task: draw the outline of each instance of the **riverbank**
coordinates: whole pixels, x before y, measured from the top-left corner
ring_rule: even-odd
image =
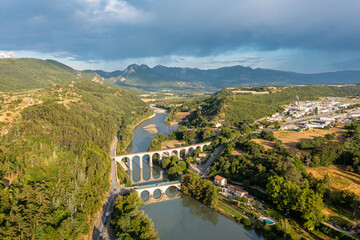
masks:
[[[155,106],[155,104],[151,104],[150,107],[153,109],[155,113],[166,113],[169,112],[165,109],[160,108]]]
[[[139,121],[135,124],[134,122],[130,124],[130,127],[131,131],[129,131],[129,135],[126,141],[126,143],[123,143],[123,147],[121,152],[119,153],[116,152],[116,155],[119,155],[121,153],[126,152],[126,151],[131,143],[133,138],[133,133],[136,127],[138,126],[145,121],[149,120],[155,117],[156,115],[156,113],[153,113],[151,116],[145,117]],[[118,147],[115,149],[119,149]],[[122,129],[118,130],[121,131],[121,130]],[[117,135],[118,137],[118,134]]]

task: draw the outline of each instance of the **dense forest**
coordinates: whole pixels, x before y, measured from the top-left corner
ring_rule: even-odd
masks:
[[[109,152],[111,143],[116,133],[124,122],[135,122],[152,114],[152,110],[136,96],[122,89],[84,80],[79,82],[51,87],[41,90],[38,95],[39,103],[25,108],[21,111],[21,115],[13,122],[7,134],[0,136],[0,239],[79,239],[90,232],[90,228],[93,224],[95,213],[99,211],[109,185],[108,175],[110,168]]]

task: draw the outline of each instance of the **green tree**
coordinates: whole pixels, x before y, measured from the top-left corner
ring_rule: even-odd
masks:
[[[277,176],[273,176],[269,178],[269,182],[266,187],[266,191],[268,194],[272,202],[277,206],[278,210],[287,212],[288,213],[292,210],[296,210],[296,206],[294,205],[297,201],[297,198],[300,191],[300,188],[294,183],[288,180],[284,180],[284,178],[282,177]]]

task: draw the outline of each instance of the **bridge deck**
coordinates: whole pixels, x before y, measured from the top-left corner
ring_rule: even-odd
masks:
[[[146,186],[146,184],[136,187],[136,189],[145,189],[153,187],[158,187],[170,185],[181,184],[181,181],[179,180],[175,181],[173,181],[155,184],[151,183],[153,184],[147,184]]]
[[[166,149],[152,151],[142,152],[126,154],[114,156],[114,157],[131,156],[144,155],[149,154],[153,154],[161,152],[173,151],[176,150],[176,151],[188,148],[194,148],[205,145],[209,145],[213,142],[205,142],[203,143],[195,144],[191,145],[178,147],[174,148],[170,148]]]

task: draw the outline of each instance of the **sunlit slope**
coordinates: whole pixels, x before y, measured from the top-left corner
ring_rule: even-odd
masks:
[[[26,90],[45,87],[54,84],[60,84],[73,81],[77,81],[83,79],[92,79],[98,75],[94,73],[86,73],[78,71],[58,62],[51,60],[44,60],[29,58],[19,58],[15,59],[11,58],[0,59],[0,92]]]

